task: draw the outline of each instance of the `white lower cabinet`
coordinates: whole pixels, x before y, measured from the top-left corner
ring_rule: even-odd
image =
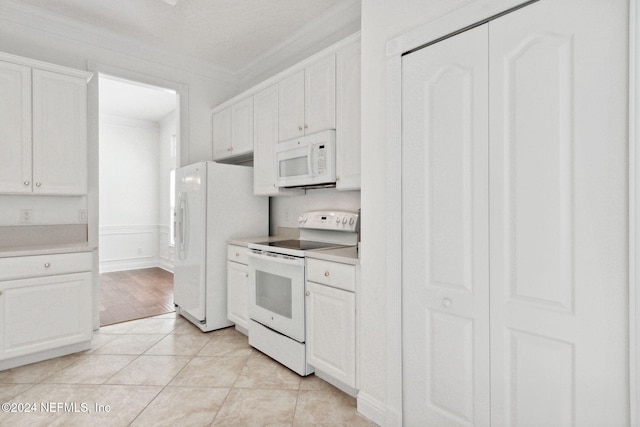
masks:
[[[307,363],[315,368],[319,372],[336,380],[341,384],[356,389],[356,296],[355,292],[356,266],[307,258],[306,307],[306,331]],[[336,276],[347,280],[335,280]]]
[[[227,318],[238,326],[240,330],[246,333],[248,329],[248,281],[247,248],[229,244],[228,249],[227,274]]]
[[[89,342],[92,337],[92,295],[91,252],[84,253],[29,256],[0,259],[0,338],[0,369],[3,369],[84,349],[78,348],[58,354],[47,354],[43,352]],[[20,356],[32,356],[36,358],[20,360]]]

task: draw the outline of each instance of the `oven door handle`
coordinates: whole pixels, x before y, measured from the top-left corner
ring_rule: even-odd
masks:
[[[293,257],[289,257],[285,255],[276,254],[272,255],[267,255],[264,253],[249,252],[248,257],[256,260],[272,262],[280,264],[300,266],[300,265],[304,265],[304,258]]]

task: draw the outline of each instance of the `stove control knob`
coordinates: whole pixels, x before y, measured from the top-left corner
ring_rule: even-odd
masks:
[[[341,220],[341,219],[340,217],[336,217],[336,224],[340,224]]]
[[[345,216],[342,220],[342,223],[345,224],[347,223],[347,219]]]
[[[301,223],[303,223],[304,218],[301,216],[298,217],[298,222]]]
[[[349,221],[349,225],[353,225],[355,221],[354,218],[350,218]]]

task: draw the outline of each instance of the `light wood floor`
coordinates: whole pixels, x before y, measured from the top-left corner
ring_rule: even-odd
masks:
[[[144,269],[105,273],[100,274],[100,322],[101,326],[159,315],[175,311],[173,300],[173,274],[159,268]]]

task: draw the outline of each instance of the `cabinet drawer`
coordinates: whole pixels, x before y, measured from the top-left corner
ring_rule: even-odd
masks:
[[[34,277],[57,275],[71,273],[91,271],[92,267],[92,252],[81,252],[79,253],[73,253],[42,255],[16,257],[0,258],[0,280],[4,280]]]
[[[352,265],[344,264],[321,260],[307,258],[307,280],[326,285],[350,291],[355,293],[356,273],[356,267]]]
[[[228,245],[228,251],[227,260],[247,265],[248,263],[248,255],[249,251],[248,247],[244,247],[235,245]]]

